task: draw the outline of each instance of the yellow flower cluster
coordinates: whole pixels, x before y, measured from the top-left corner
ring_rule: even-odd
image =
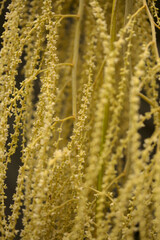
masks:
[[[142,240],[160,239],[160,141],[159,137],[160,131],[159,82],[160,64],[156,38],[156,28],[160,28],[160,19],[158,13],[158,5],[156,0],[90,0],[68,1],[62,0],[12,0],[8,3],[3,0],[0,7],[0,13],[3,13],[7,4],[8,8],[5,15],[4,30],[2,34],[2,47],[0,51],[0,224],[0,240],[13,240],[17,238],[25,240],[134,240],[137,233]],[[12,197],[11,213],[6,215],[6,182],[10,163],[16,164],[15,154],[19,148],[21,152],[19,168],[15,192]],[[149,120],[153,122],[154,130],[152,134],[142,140],[141,131]],[[142,114],[140,106],[145,101],[149,109]],[[18,221],[22,221],[22,228],[18,229]]]

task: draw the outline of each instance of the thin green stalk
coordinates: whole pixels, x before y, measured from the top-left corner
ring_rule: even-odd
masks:
[[[153,107],[156,107],[154,103],[146,96],[141,93],[138,93],[138,97],[139,96],[147,103]]]
[[[116,38],[116,20],[118,5],[118,0],[113,0],[112,8],[111,23],[110,29],[111,45],[111,50],[115,49],[114,48],[113,44]]]
[[[72,109],[73,117],[74,115],[76,120],[77,116],[77,83],[77,71],[78,59],[79,53],[80,35],[80,28],[83,15],[84,4],[84,0],[80,0],[79,3],[78,16],[80,17],[77,20],[75,32],[74,45],[73,56],[73,60],[72,77]]]
[[[110,44],[111,50],[114,50],[114,42],[116,38],[116,17],[118,5],[118,0],[113,0],[112,10],[111,21],[110,32],[111,40]],[[101,145],[100,156],[102,152],[103,151],[103,147],[105,140],[105,135],[108,127],[109,113],[109,104],[107,103],[105,107],[104,121],[103,124],[103,132]],[[102,189],[102,183],[104,171],[104,165],[103,163],[100,171],[98,175],[98,179],[97,186],[98,191],[101,191]]]
[[[128,21],[127,17],[132,13],[133,5],[133,0],[125,0],[125,13],[124,22],[124,26],[127,26],[125,25],[129,22]],[[126,180],[129,173],[131,163],[130,150],[130,144],[132,143],[128,142],[127,153],[127,158],[124,171],[125,175],[125,178]],[[130,55],[128,59],[129,63],[129,76],[131,80],[132,77],[132,68],[131,59]],[[125,55],[126,50],[126,46],[124,46],[123,51],[123,55]],[[130,123],[130,118],[129,121]]]
[[[109,106],[107,102],[107,105],[105,107],[105,112],[103,124],[103,130],[102,130],[103,132],[101,145],[100,154],[100,156],[103,150],[103,146],[105,141],[105,135],[108,127],[109,111]],[[104,171],[104,165],[103,163],[100,171],[98,177],[97,187],[98,191],[102,191],[102,183]]]
[[[116,38],[116,22],[117,4],[118,0],[113,0],[112,9],[111,21],[110,32],[110,38],[111,36],[110,44],[110,48],[112,52],[114,49],[114,42]],[[103,123],[102,135],[102,139],[100,149],[100,157],[103,151],[105,140],[106,133],[108,128],[109,118],[109,102],[107,102],[105,106],[104,118]],[[102,165],[98,175],[97,184],[97,190],[100,192],[102,192],[103,177],[104,173],[104,164],[102,161]],[[99,203],[99,199],[98,197],[96,204],[96,213],[98,213]],[[105,62],[104,63],[105,65]]]
[[[152,34],[152,38],[154,43],[154,47],[155,55],[158,62],[159,59],[159,55],[157,45],[156,36],[155,25],[154,20],[151,14],[147,4],[146,0],[143,0],[143,3],[146,8],[147,14],[150,22]]]

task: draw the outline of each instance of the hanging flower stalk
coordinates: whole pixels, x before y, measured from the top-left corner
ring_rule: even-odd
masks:
[[[14,240],[16,236],[23,240],[46,240],[50,239],[61,240],[81,240],[85,239],[110,240],[134,239],[137,233],[141,239],[160,239],[160,219],[159,215],[160,207],[160,136],[159,84],[160,62],[156,39],[156,28],[160,28],[160,21],[158,13],[157,1],[92,0],[67,1],[61,0],[36,0],[28,1],[12,0],[10,4],[6,1],[1,1],[0,13],[3,13],[8,3],[8,8],[5,14],[4,30],[2,34],[2,45],[0,53],[0,184],[0,240]],[[21,164],[19,168],[15,192],[12,197],[11,214],[7,215],[6,206],[6,182],[10,163],[16,164],[16,153],[18,148],[21,153],[20,158]],[[149,120],[153,122],[154,131],[142,140],[141,131]],[[142,114],[139,105],[144,102],[148,105],[148,110]],[[18,229],[18,221],[22,221],[22,228]]]

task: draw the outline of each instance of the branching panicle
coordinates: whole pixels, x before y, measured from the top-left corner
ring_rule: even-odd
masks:
[[[7,10],[8,1],[3,0],[0,4],[0,14],[6,11],[2,37],[2,46],[0,52],[0,188],[0,240],[13,240],[19,237],[23,240],[82,240],[86,239],[95,240],[120,240],[133,239],[137,231],[142,240],[160,239],[160,160],[160,137],[159,79],[160,65],[156,34],[156,28],[160,28],[160,23],[158,1],[144,0],[126,1],[118,0],[82,0],[76,1],[66,0],[11,0]],[[10,178],[10,166],[16,165],[18,153],[21,163],[19,167],[15,190],[10,207],[10,215],[7,214],[6,188],[6,184]],[[149,135],[142,138],[141,132],[149,120],[153,122],[153,132]],[[144,101],[148,109],[142,112],[140,106]],[[20,220],[23,226],[19,229],[18,224]]]

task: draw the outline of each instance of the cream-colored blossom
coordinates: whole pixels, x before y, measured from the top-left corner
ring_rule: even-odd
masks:
[[[81,240],[85,239],[96,240],[123,240],[134,239],[135,232],[139,233],[141,239],[151,240],[160,238],[160,219],[159,215],[160,207],[160,141],[159,137],[160,131],[159,84],[160,63],[156,39],[156,30],[160,25],[160,20],[158,12],[158,1],[137,0],[133,1],[97,0],[81,0],[77,1],[51,0],[11,0],[6,11],[8,1],[2,0],[0,8],[0,13],[6,12],[2,36],[2,47],[0,51],[0,202],[0,240],[13,240],[19,235],[22,240]],[[20,162],[15,191],[12,197],[11,214],[6,216],[6,190],[10,165],[16,165],[17,160],[16,153],[20,149]],[[153,133],[142,141],[140,131],[145,126],[147,121],[153,121]],[[142,113],[140,106],[143,100],[148,106],[148,110]],[[23,229],[18,229],[19,219],[23,225]]]

